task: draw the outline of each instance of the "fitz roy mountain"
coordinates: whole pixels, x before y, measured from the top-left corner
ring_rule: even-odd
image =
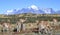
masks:
[[[18,14],[27,13],[38,14],[60,14],[60,9],[59,11],[55,11],[51,8],[45,8],[47,9],[42,8],[44,9],[41,8],[41,9],[38,7],[34,5],[30,6],[26,8],[18,9],[8,10],[4,13],[8,15],[14,14]]]

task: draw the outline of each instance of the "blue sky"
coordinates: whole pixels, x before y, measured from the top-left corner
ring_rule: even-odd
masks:
[[[60,0],[0,0],[0,14],[4,14],[3,13],[7,11],[5,10],[13,9],[17,9],[20,8],[18,9],[27,8],[29,6],[34,5],[38,6],[40,8],[53,8],[55,10],[60,10]]]

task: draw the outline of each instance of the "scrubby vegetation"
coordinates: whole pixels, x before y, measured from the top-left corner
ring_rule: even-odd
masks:
[[[26,19],[25,23],[35,22],[37,20],[45,20],[49,21],[47,20],[52,21],[53,18],[55,18],[60,21],[60,15],[58,14],[34,14],[28,13],[29,14],[25,13],[25,14],[21,14],[11,15],[0,15],[0,22],[6,21],[5,22],[11,21],[9,22],[12,23],[16,23],[16,22],[20,20],[18,19],[22,19],[20,18],[25,19]]]

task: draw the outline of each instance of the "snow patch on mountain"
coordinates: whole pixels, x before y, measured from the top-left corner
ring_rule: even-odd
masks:
[[[13,12],[13,10],[7,10],[7,12]]]
[[[43,10],[46,14],[50,14],[51,13],[51,9],[49,8],[47,8]]]
[[[19,10],[15,9],[10,9],[12,10],[8,10],[4,13],[8,15],[10,14],[14,14]]]
[[[32,5],[28,7],[30,9],[31,8],[35,10],[39,10],[37,6],[36,5]]]
[[[7,10],[6,13],[7,15],[11,13],[12,12],[13,12],[12,8],[11,10]]]
[[[32,5],[26,8],[19,9],[18,7],[18,9],[14,9],[8,10],[4,13],[8,15],[12,14],[16,14],[27,13],[39,14],[57,14],[55,13],[59,14],[58,13],[60,14],[60,10],[56,12],[51,8],[42,8],[44,9],[39,8],[35,5]]]

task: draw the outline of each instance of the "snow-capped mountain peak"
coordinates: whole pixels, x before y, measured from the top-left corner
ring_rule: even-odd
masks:
[[[8,10],[5,12],[13,12],[13,10]]]
[[[26,8],[19,9],[18,7],[18,9],[14,9],[8,10],[4,13],[8,15],[12,14],[16,14],[27,13],[39,14],[54,14],[58,13],[56,14],[60,13],[60,11],[56,12],[51,8],[42,8],[44,9],[38,8],[36,5],[32,5]]]
[[[10,15],[8,14],[13,14],[18,11],[16,10],[18,9],[11,9],[6,11],[5,10],[5,14]]]
[[[48,14],[52,13],[51,12],[51,9],[49,8],[45,9],[44,8],[44,12]]]
[[[7,10],[5,14],[7,14],[7,15],[12,12],[13,12],[12,8],[11,10]]]
[[[37,6],[36,5],[32,5],[27,8],[31,9],[30,8],[37,10],[39,10]]]

